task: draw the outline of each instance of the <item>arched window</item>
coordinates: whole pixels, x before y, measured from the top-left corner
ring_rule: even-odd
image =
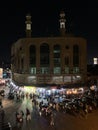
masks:
[[[60,45],[54,45],[53,51],[54,59],[54,74],[60,74],[61,73],[61,69],[60,65],[61,59],[60,57],[61,53]]]
[[[73,48],[73,73],[78,73],[79,71],[79,46],[78,45],[74,45]]]
[[[54,66],[60,66],[60,62],[61,60],[60,56],[61,50],[60,49],[60,45],[54,45],[54,51],[53,49],[54,59]]]
[[[36,49],[35,45],[31,45],[30,48],[30,52],[29,50],[30,54],[30,66],[35,66],[36,64]]]
[[[40,66],[49,66],[49,53],[50,53],[49,49],[49,45],[47,43],[43,43],[40,47]]]
[[[40,72],[43,74],[48,74],[49,72],[49,66],[50,62],[49,57],[50,53],[49,46],[47,43],[43,43],[40,47]]]
[[[23,72],[24,69],[24,58],[21,58],[21,68]]]
[[[29,59],[30,63],[30,73],[35,74],[36,74],[36,46],[35,45],[31,45],[29,49],[30,57],[30,61]]]
[[[79,66],[79,49],[78,45],[74,45],[73,48],[73,66]]]

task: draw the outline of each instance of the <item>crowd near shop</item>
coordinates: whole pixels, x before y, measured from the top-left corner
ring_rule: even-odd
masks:
[[[54,110],[59,111],[66,113],[66,112],[72,114],[76,116],[78,114],[82,113],[82,115],[87,116],[87,113],[89,113],[98,108],[98,90],[96,86],[94,85],[90,87],[90,89],[85,88],[87,87],[79,87],[65,88],[65,86],[61,88],[57,87],[58,86],[53,86],[45,88],[44,87],[26,86],[22,86],[20,87],[16,85],[11,81],[9,85],[10,89],[9,94],[13,94],[9,96],[10,100],[12,95],[13,98],[11,98],[19,102],[24,100],[24,98],[27,99],[29,98],[31,100],[31,104],[33,104],[33,107],[38,109],[40,115],[46,115],[44,116],[50,115],[50,113],[54,111]]]
[[[86,118],[87,118],[88,113],[90,113],[97,109],[98,107],[98,90],[96,86],[95,85],[91,86],[88,90],[86,87],[76,87],[76,86],[71,88],[64,86],[61,87],[56,85],[46,87],[26,86],[17,86],[12,80],[8,80],[6,83],[6,87],[10,88],[9,89],[8,95],[8,99],[13,100],[16,102],[20,102],[21,103],[24,101],[29,100],[29,102],[32,106],[32,110],[34,110],[39,113],[39,117],[40,116],[48,117],[46,118],[50,121],[50,125],[54,125],[54,116],[55,112],[59,112],[68,113],[73,115],[76,116],[80,115]],[[27,120],[31,120],[31,113],[29,109],[27,107],[26,109],[26,113],[23,112],[25,111],[20,111],[24,114],[19,113],[21,112],[16,112],[16,120],[20,127],[21,122],[23,122],[23,116],[25,115]],[[0,101],[0,107],[2,107],[3,109],[2,100],[0,100]]]
[[[52,95],[52,96],[60,98],[64,98],[72,96],[70,95],[77,96],[81,96],[84,92],[85,91],[83,87],[77,87],[69,88],[68,86],[68,88],[65,86],[60,87],[56,85],[49,86],[45,87],[27,86],[19,86],[15,85],[11,80],[9,84],[8,84],[10,88],[10,93],[13,94],[15,92],[20,93],[26,95],[26,94],[30,95],[32,94],[37,95],[42,98],[44,97],[45,98]]]
[[[94,85],[93,84],[90,88],[84,87],[72,87],[72,88],[68,86],[68,87],[65,86],[59,87],[56,85],[45,87],[28,86],[18,86],[13,82],[11,80],[6,84],[8,85],[10,89],[9,92],[9,97],[7,98],[11,99],[15,99],[15,98],[19,100],[22,97],[30,97],[32,100],[32,98],[35,94],[37,97],[38,102],[43,101],[44,104],[49,103],[47,102],[48,98],[52,97],[55,103],[61,103],[67,100],[76,98],[80,99],[84,97],[87,98],[96,100],[94,99],[96,98],[97,100],[98,96],[98,90],[96,86]]]

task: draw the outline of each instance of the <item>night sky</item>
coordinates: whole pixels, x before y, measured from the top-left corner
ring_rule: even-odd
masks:
[[[11,45],[19,39],[25,37],[25,17],[27,13],[31,14],[32,18],[32,37],[50,36],[54,34],[58,35],[59,23],[59,14],[61,10],[64,10],[66,15],[66,24],[67,32],[75,34],[77,36],[84,37],[87,41],[87,53],[88,63],[92,63],[93,59],[91,58],[95,57],[98,57],[98,44],[97,46],[98,40],[98,4],[97,0],[95,0],[91,2],[88,0],[83,1],[83,0],[78,1],[78,2],[74,0],[36,0],[23,0],[25,1],[19,0],[12,0],[14,1],[8,0],[10,1],[4,0],[0,5],[0,45],[0,64],[3,62],[10,62],[11,52]]]

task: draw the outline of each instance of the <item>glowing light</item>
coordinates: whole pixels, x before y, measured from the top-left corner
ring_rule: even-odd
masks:
[[[3,70],[4,69],[0,68],[0,78],[2,78],[3,74]]]
[[[93,58],[94,64],[98,64],[98,58]]]
[[[24,86],[24,91],[30,93],[36,93],[36,87],[32,86]]]

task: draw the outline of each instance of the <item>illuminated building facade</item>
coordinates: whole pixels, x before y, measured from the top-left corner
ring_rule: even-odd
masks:
[[[56,84],[63,84],[76,83],[85,82],[86,78],[87,68],[87,50],[86,46],[87,44],[85,39],[80,37],[77,37],[66,34],[66,28],[65,23],[66,21],[64,12],[60,12],[60,21],[59,19],[60,26],[60,34],[62,35],[55,37],[44,37],[32,38],[31,35],[32,30],[31,29],[31,24],[32,24],[31,20],[31,16],[29,15],[26,16],[26,38],[19,39],[18,41],[12,44],[11,55],[12,59],[11,57],[12,67],[11,65],[12,71],[12,76],[13,80],[21,84],[32,85],[49,84],[47,85]]]

